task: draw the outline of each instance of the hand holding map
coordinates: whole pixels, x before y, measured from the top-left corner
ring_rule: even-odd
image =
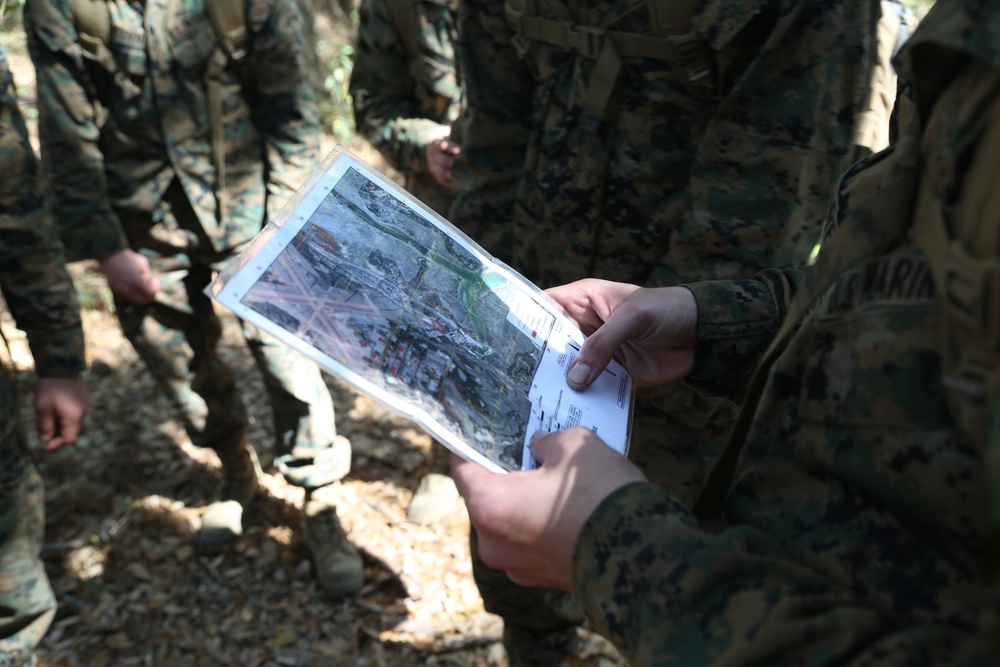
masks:
[[[584,426],[621,453],[627,452],[634,392],[631,377],[616,362],[585,392],[573,392],[566,384],[565,373],[585,337],[559,306],[518,274],[489,256],[475,242],[378,172],[338,147],[279,214],[205,291],[242,318],[268,332],[309,357],[349,385],[413,421],[454,452],[497,472],[535,468],[528,444],[532,433]]]

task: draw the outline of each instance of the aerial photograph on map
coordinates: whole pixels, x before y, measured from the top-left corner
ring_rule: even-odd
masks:
[[[349,167],[294,236],[243,296],[242,303],[377,387],[423,411],[458,434],[466,444],[505,470],[520,469],[530,409],[529,389],[542,354],[548,321],[533,322],[531,327],[520,326],[501,297],[512,289],[507,277],[495,271],[444,230],[358,170]]]

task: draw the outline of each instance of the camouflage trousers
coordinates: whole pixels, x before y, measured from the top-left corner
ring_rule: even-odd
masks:
[[[154,378],[178,407],[193,443],[214,449],[221,454],[241,451],[246,444],[249,419],[231,364],[219,354],[223,325],[211,299],[203,291],[229,257],[202,251],[197,242],[182,248],[151,236],[132,240],[133,247],[149,259],[151,274],[160,282],[160,291],[152,304],[135,305],[115,294],[116,313],[125,334]],[[332,455],[336,434],[333,399],[316,363],[256,327],[241,321],[242,335],[262,376],[272,412],[275,436],[275,451],[292,469],[299,468],[327,483],[342,475],[351,453],[337,448],[336,461]],[[187,205],[188,215],[180,216],[179,226],[197,229],[193,211]],[[314,488],[321,485],[304,476],[289,477],[290,483]],[[192,232],[177,238],[197,239],[198,235]],[[326,471],[341,470],[336,476]]]
[[[662,486],[688,507],[692,506],[709,472],[724,448],[736,415],[736,405],[724,400],[699,397],[680,383],[642,389],[637,394],[629,459],[641,468],[650,480]],[[470,533],[473,574],[487,610],[502,617],[504,622],[504,643],[511,667],[543,667],[561,665],[574,654],[578,627],[584,620],[584,615],[572,594],[563,590],[522,587],[511,581],[505,573],[488,567],[479,558],[474,528]]]
[[[44,485],[27,452],[27,447],[20,430],[15,428],[0,441],[0,667],[31,666],[35,664],[35,651],[55,615],[56,601],[40,557],[44,534]]]

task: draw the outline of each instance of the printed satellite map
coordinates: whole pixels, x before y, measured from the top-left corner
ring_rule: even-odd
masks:
[[[498,470],[522,470],[528,432],[581,425],[589,410],[563,398],[565,385],[561,380],[574,344],[565,320],[518,276],[495,265],[454,228],[406,200],[359,164],[348,164],[318,182],[281,226],[288,239],[281,242],[279,233],[254,249],[255,258],[241,261],[242,271],[208,292],[244,317],[243,308],[255,323],[281,328],[283,339],[309,354],[327,369],[417,421],[448,446],[466,456],[470,447],[481,461]],[[621,367],[614,371],[617,412],[625,413],[621,449],[627,446],[627,426],[631,405],[631,380]],[[558,392],[544,391],[537,382],[539,368],[547,358],[557,365]]]

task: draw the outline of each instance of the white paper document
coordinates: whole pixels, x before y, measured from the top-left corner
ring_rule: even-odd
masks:
[[[590,389],[577,393],[567,386],[564,375],[585,337],[559,306],[514,271],[490,257],[474,241],[368,165],[338,147],[283,210],[205,291],[241,318],[261,328],[306,355],[347,384],[415,422],[451,450],[496,472],[536,468],[528,446],[532,433],[585,426],[622,454],[628,451],[634,391],[632,379],[622,366],[614,362]]]

